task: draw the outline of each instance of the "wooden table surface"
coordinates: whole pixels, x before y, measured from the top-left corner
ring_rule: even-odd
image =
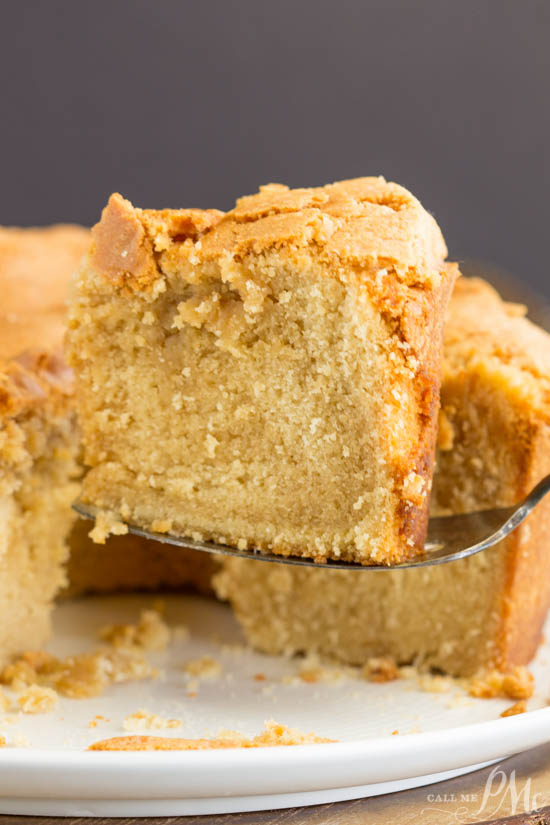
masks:
[[[72,818],[0,816],[0,825],[90,825],[129,825],[136,822],[145,825],[265,825],[390,825],[469,825],[473,823],[484,823],[524,825],[550,825],[550,743],[485,769],[438,784],[373,798],[311,807],[241,814],[190,817],[122,818],[112,820],[105,818]]]

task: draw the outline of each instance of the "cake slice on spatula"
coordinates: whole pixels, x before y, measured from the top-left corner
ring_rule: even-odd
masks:
[[[190,209],[154,211],[135,208],[119,195],[113,195],[94,231],[91,249],[80,273],[70,316],[69,351],[77,376],[80,416],[89,471],[81,499],[102,512],[96,537],[122,522],[233,546],[324,560],[339,559],[368,564],[393,564],[421,553],[426,531],[439,399],[442,331],[447,301],[458,270],[445,262],[446,248],[437,223],[408,191],[381,178],[362,178],[317,188],[291,190],[281,185],[267,185],[257,195],[241,198],[230,213]]]

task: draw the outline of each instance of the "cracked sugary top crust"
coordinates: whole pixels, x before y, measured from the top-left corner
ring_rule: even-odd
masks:
[[[2,299],[0,309],[0,415],[12,417],[37,404],[51,403],[64,405],[72,390],[72,374],[60,356],[65,325],[66,301],[69,281],[89,245],[89,230],[74,225],[60,225],[46,228],[16,228],[0,227],[0,292]]]
[[[268,250],[282,249],[290,255],[308,250],[327,265],[328,270],[340,275],[346,266],[375,271],[388,267],[406,284],[429,288],[439,286],[442,263],[447,253],[442,235],[434,219],[407,190],[380,177],[367,177],[327,185],[323,187],[292,190],[280,184],[270,184],[261,188],[258,194],[239,199],[234,209],[225,214],[216,210],[144,210],[135,208],[118,194],[112,195],[100,221],[93,230],[91,261],[93,268],[109,276],[114,284],[145,292],[153,287],[159,276],[156,255],[177,250],[177,255],[195,264],[227,257],[242,260],[250,254],[258,255]]]

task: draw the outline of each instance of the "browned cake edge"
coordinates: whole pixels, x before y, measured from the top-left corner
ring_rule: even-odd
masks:
[[[418,355],[421,366],[415,378],[416,408],[419,419],[419,437],[415,444],[411,444],[411,454],[407,464],[413,466],[413,472],[423,480],[427,491],[431,489],[435,460],[435,449],[437,434],[437,416],[440,404],[441,368],[445,315],[456,278],[460,275],[457,264],[447,264],[442,271],[441,286],[432,291],[421,290],[418,304],[410,303],[400,321],[399,334]],[[425,495],[416,502],[409,497],[402,499],[398,510],[399,534],[410,549],[409,558],[423,547],[426,536],[429,516],[429,495]],[[397,479],[398,490],[401,495],[407,483],[403,471],[398,470]],[[430,339],[426,342],[426,329],[430,329]],[[439,319],[435,323],[429,319]]]
[[[501,620],[501,630],[498,641],[498,657],[496,663],[499,669],[506,670],[513,666],[527,664],[533,657],[542,639],[542,631],[550,605],[550,501],[546,499],[538,505],[537,509],[519,529],[509,539],[510,545],[507,557],[507,578],[505,590],[500,600]],[[527,434],[526,465],[518,495],[518,500],[528,493],[541,478],[550,471],[550,426],[546,423],[534,422]]]

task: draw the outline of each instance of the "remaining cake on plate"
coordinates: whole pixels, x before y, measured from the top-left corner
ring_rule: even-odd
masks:
[[[89,230],[70,224],[37,229],[0,228],[0,482],[0,664],[12,654],[41,645],[48,634],[50,613],[53,597],[67,581],[65,565],[70,547],[69,592],[192,585],[207,590],[214,561],[181,548],[169,548],[134,537],[114,537],[104,546],[95,545],[86,537],[91,525],[77,519],[70,505],[80,490],[80,437],[75,418],[72,374],[61,358],[61,348],[66,326],[66,302],[69,282],[90,242]]]
[[[381,178],[364,178],[311,189],[290,190],[282,185],[266,185],[257,195],[241,198],[230,213],[189,209],[156,211],[138,209],[114,194],[93,232],[92,248],[82,268],[70,315],[70,361],[75,368],[88,472],[82,498],[105,513],[100,529],[119,519],[152,529],[285,554],[391,564],[420,552],[425,537],[439,396],[442,323],[456,268],[444,263],[446,248],[437,224],[408,191]]]
[[[64,580],[63,565],[68,552],[66,538],[74,518],[70,505],[77,492],[79,440],[72,400],[72,376],[58,354],[64,327],[63,320],[67,281],[89,242],[88,233],[79,227],[59,226],[48,229],[0,229],[0,500],[0,662],[26,647],[35,647],[44,641],[49,629],[49,616],[52,599]]]
[[[230,600],[251,644],[270,653],[316,651],[348,663],[361,664],[372,656],[391,655],[400,663],[413,661],[457,675],[468,675],[490,666],[505,670],[529,661],[537,648],[550,600],[550,500],[545,500],[519,529],[499,545],[476,556],[441,566],[379,573],[302,569],[238,559],[226,560],[216,582],[219,595]],[[550,336],[523,317],[524,308],[502,302],[495,291],[482,280],[458,279],[451,303],[446,328],[439,447],[432,497],[432,511],[436,514],[467,512],[519,502],[550,469]]]

